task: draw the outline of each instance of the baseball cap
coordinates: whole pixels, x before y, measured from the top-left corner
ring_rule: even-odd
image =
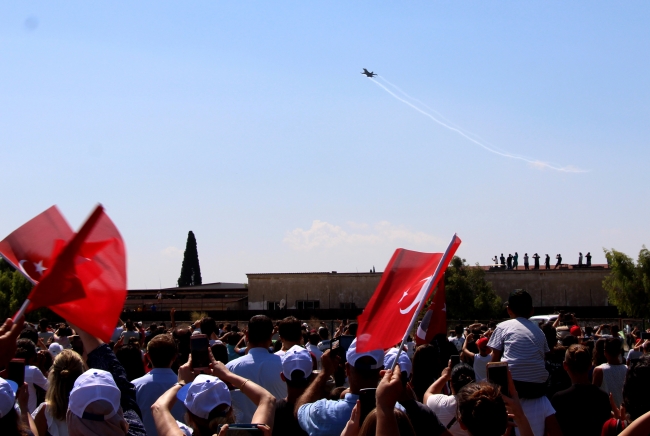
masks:
[[[479,349],[480,349],[484,348],[487,344],[488,342],[488,338],[484,337],[481,338],[476,341],[476,344]]]
[[[192,383],[188,383],[179,390],[177,394],[177,398],[182,401],[190,412],[200,418],[208,419],[211,411],[220,405],[225,404],[231,407],[231,396],[226,384],[218,378],[214,376],[201,374],[196,377]]]
[[[379,349],[361,353],[357,353],[356,348],[357,339],[355,338],[352,342],[346,353],[346,358],[349,364],[354,367],[360,369],[378,369],[383,367],[384,359],[384,354],[383,350]],[[374,359],[376,363],[369,366],[361,364],[362,363],[357,364],[357,360],[364,356],[368,356]]]
[[[16,394],[18,387],[16,383],[10,380],[7,380],[0,378],[0,418],[4,418],[11,410],[14,407]]]
[[[282,371],[284,375],[288,380],[292,380],[292,373],[297,370],[303,373],[303,378],[307,378],[312,374],[313,364],[311,354],[308,350],[297,345],[293,345],[282,357]]]
[[[578,336],[578,337],[582,335],[582,332],[580,327],[576,325],[575,325],[570,328],[570,334],[574,336]]]
[[[409,376],[412,374],[412,363],[406,352],[407,351],[402,351],[398,358],[398,363],[402,372],[407,372]],[[398,348],[392,348],[387,351],[384,357],[383,363],[384,369],[390,369],[392,366],[397,356]]]
[[[105,421],[109,419],[117,413],[120,407],[120,403],[121,393],[114,380],[110,372],[98,369],[89,369],[77,378],[69,397],[69,410],[75,415],[80,418],[96,421]],[[112,406],[111,410],[108,414],[102,415],[86,412],[87,405],[99,400],[103,400],[108,402]]]
[[[63,347],[58,343],[51,343],[48,349],[51,354],[53,358],[55,358],[63,351]]]

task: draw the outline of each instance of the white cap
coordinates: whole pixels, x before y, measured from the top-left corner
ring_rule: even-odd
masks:
[[[346,358],[349,364],[357,368],[364,369],[378,369],[383,367],[384,359],[384,353],[382,349],[368,351],[363,353],[356,353],[356,347],[357,339],[355,338],[352,342],[346,353]],[[373,357],[376,363],[364,368],[360,366],[356,365],[358,359],[365,356]]]
[[[18,387],[16,383],[10,380],[7,380],[0,378],[0,418],[4,418],[11,410],[14,406],[15,402],[16,394]]]
[[[48,349],[51,354],[53,358],[55,358],[63,351],[63,347],[58,343],[51,343]]]
[[[304,327],[308,329],[309,327],[310,326],[306,323],[304,323],[303,322],[302,327]]]
[[[412,374],[412,362],[408,356],[406,351],[402,351],[400,354],[397,362],[402,372],[407,372],[409,376]],[[397,355],[398,349],[396,348],[391,348],[386,352],[383,363],[385,369],[391,369]]]
[[[304,374],[304,378],[308,378],[311,374],[313,369],[313,363],[311,353],[307,350],[297,345],[293,345],[282,357],[282,371],[285,377],[289,380],[291,380],[291,375],[293,371],[298,370]]]
[[[180,389],[177,394],[177,398],[183,402],[189,411],[200,418],[208,419],[211,411],[218,406],[224,404],[231,407],[231,396],[226,384],[218,378],[210,375],[200,374],[194,380],[191,384],[187,384]]]
[[[78,417],[85,419],[98,420],[108,420],[119,411],[121,394],[110,372],[98,369],[89,369],[77,378],[69,397],[69,410]],[[112,408],[111,412],[105,415],[100,415],[90,414],[85,411],[88,405],[99,400],[104,400],[111,404]]]

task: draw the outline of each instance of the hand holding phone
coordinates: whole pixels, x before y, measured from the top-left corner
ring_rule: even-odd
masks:
[[[25,360],[15,358],[10,361],[7,368],[7,378],[15,382],[19,387],[23,385],[24,381],[25,371]]]
[[[209,355],[209,342],[207,336],[203,334],[198,334],[191,337],[190,343],[192,362],[192,369],[197,370],[205,370],[209,369],[210,360]]]
[[[492,383],[496,384],[501,387],[501,392],[503,395],[510,396],[508,378],[508,362],[487,362],[487,374],[488,380]]]

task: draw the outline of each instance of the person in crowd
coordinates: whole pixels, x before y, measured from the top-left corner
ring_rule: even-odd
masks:
[[[545,367],[545,357],[549,350],[545,335],[539,327],[528,319],[533,313],[532,297],[524,290],[519,289],[512,292],[509,297],[507,310],[511,319],[498,324],[487,345],[492,349],[492,362],[498,362],[502,360],[507,361],[516,388],[521,401],[521,405],[535,434],[556,434],[560,431],[550,402],[545,395],[548,376],[548,372]]]
[[[550,256],[547,254],[545,254],[545,269],[548,270],[550,269]]]
[[[278,325],[278,330],[279,338],[282,344],[282,348],[277,352],[275,354],[281,357],[287,351],[295,345],[302,346],[302,327],[300,321],[293,316],[289,316],[280,321]]]
[[[237,375],[228,370],[226,366],[219,362],[210,354],[211,361],[209,374],[197,374],[193,371],[191,358],[179,368],[178,381],[155,402],[152,407],[152,413],[158,434],[166,436],[184,436],[191,432],[192,436],[211,436],[215,434],[228,434],[228,424],[235,423],[235,412],[232,403],[231,392],[228,386],[233,387],[246,396],[256,407],[252,420],[264,436],[270,436],[274,423],[275,398],[266,390],[251,380]],[[181,429],[184,425],[175,420],[171,412],[177,400],[182,401],[187,410],[185,420],[191,431],[187,433]]]
[[[537,252],[532,256],[534,260],[534,268],[535,270],[539,270],[539,265],[540,265],[539,261],[540,257]]]
[[[115,343],[119,340],[122,334],[122,333],[125,329],[125,323],[120,319],[118,319],[118,321],[111,338],[110,342]]]
[[[518,254],[516,251],[513,257],[513,269],[516,270],[518,269]]]
[[[324,352],[319,349],[318,345],[320,338],[316,331],[312,331],[309,336],[309,339],[307,343],[305,348],[311,353],[316,360],[317,365],[317,369],[321,370],[321,357]]]
[[[53,337],[53,341],[59,343],[65,349],[70,348],[70,342],[68,337],[74,334],[71,328],[64,323],[60,323],[58,328],[55,332]]]
[[[588,252],[585,257],[586,261],[586,267],[591,267],[591,261],[592,257],[590,253],[591,252]]]
[[[582,267],[583,261],[583,256],[581,252],[579,252],[578,267]]]
[[[287,397],[277,401],[276,406],[273,433],[275,435],[294,435],[298,436],[307,434],[300,426],[294,414],[295,403],[304,392],[314,379],[312,372],[312,358],[310,352],[295,344],[291,349],[286,352],[282,357],[282,369],[281,378],[287,385]]]
[[[464,331],[463,325],[460,324],[456,325],[454,331],[456,336],[449,340],[456,348],[459,353],[462,349],[465,339],[463,335]]]
[[[209,341],[209,345],[211,346],[215,344],[218,337],[217,332],[218,334],[218,327],[215,320],[210,317],[206,317],[201,320],[200,325],[200,329],[201,333],[206,335]]]
[[[37,428],[31,416],[28,412],[28,405],[27,407],[29,393],[27,383],[25,383],[20,387],[14,382],[0,378],[0,428],[4,436],[28,436],[39,435]],[[19,415],[15,406],[17,401],[20,411]]]
[[[616,407],[620,407],[623,401],[623,388],[625,381],[627,370],[627,366],[620,360],[621,348],[619,338],[610,338],[606,340],[604,347],[604,354],[607,361],[593,369],[593,384],[601,389],[605,392],[612,395]]]
[[[504,269],[505,269],[506,265],[506,260],[502,252],[500,256],[500,260],[501,268]]]
[[[557,331],[553,323],[547,322],[542,327],[542,331],[544,332],[550,351],[545,354],[545,367],[549,374],[547,381],[547,389],[546,394],[547,398],[551,399],[555,393],[567,389],[571,386],[571,379],[564,368],[564,364],[566,352],[566,347],[558,343]]]
[[[85,363],[79,354],[71,350],[63,350],[55,359],[48,376],[48,386],[45,397],[45,402],[41,403],[32,413],[39,435],[64,436],[68,434],[68,429],[66,421],[70,392],[72,391],[76,379],[87,370]]]
[[[444,334],[435,335],[431,344],[422,345],[417,348],[413,360],[413,372],[411,380],[411,385],[418,401],[423,402],[424,393],[434,381],[438,379],[443,369],[447,367],[451,355],[455,355],[457,352],[454,345],[449,342]]]
[[[38,337],[42,339],[45,344],[47,344],[49,340],[53,338],[54,334],[49,328],[49,321],[44,318],[39,320],[38,329]]]
[[[42,373],[47,378],[54,359],[52,353],[47,349],[37,350],[38,362],[37,366]]]
[[[44,391],[47,391],[49,385],[47,380],[39,368],[35,365],[37,358],[37,353],[35,344],[30,339],[18,339],[17,344],[17,349],[14,357],[25,360],[25,373],[24,380],[28,385],[29,396],[28,403],[28,412],[31,413],[35,410],[38,404],[37,393],[36,386]]]
[[[486,364],[492,360],[491,349],[487,346],[488,342],[488,338],[484,337],[479,338],[475,343],[478,349],[478,353],[475,353],[467,349],[468,343],[474,342],[474,334],[470,333],[463,344],[462,353],[467,362],[470,362],[473,368],[475,375],[475,380],[479,382],[487,379]]]
[[[229,362],[234,360],[244,355],[245,355],[245,349],[240,349],[239,347],[240,343],[245,339],[237,333],[231,331],[226,334],[226,344]]]
[[[70,436],[101,436],[114,435],[145,436],[146,432],[141,420],[141,413],[137,404],[134,386],[127,379],[126,372],[109,346],[99,339],[82,330],[74,328],[83,342],[87,355],[86,363],[90,369],[78,377],[70,394],[66,420]]]
[[[230,362],[226,366],[230,372],[250,380],[261,386],[269,392],[277,399],[287,398],[287,388],[280,376],[282,369],[281,356],[269,353],[268,349],[272,342],[273,324],[270,318],[264,315],[256,315],[250,319],[246,336],[248,343],[248,354]],[[233,400],[233,407],[243,411],[249,411],[254,409],[248,398],[240,396]],[[240,422],[248,422],[253,417],[244,412]]]
[[[143,358],[141,350],[139,346],[135,341],[126,344],[122,344],[120,339],[114,348],[114,353],[124,368],[126,372],[128,380],[131,381],[144,376],[145,372]]]
[[[617,407],[614,403],[613,397],[610,393],[610,401],[613,417],[606,422],[603,427],[602,435],[605,436],[623,435],[628,433],[638,435],[648,435],[650,430],[640,431],[633,433],[630,430],[637,426],[633,423],[639,421],[644,416],[650,412],[650,396],[647,395],[650,388],[650,356],[644,356],[627,372],[623,392],[623,406]],[[626,431],[620,432],[627,427]],[[628,427],[629,423],[633,424]]]
[[[225,344],[218,339],[215,344],[210,347],[212,353],[216,360],[226,364],[229,362],[228,350]]]
[[[191,351],[191,336],[192,332],[189,328],[179,327],[174,327],[174,324],[172,324],[172,335],[177,345],[178,353],[176,360],[172,366],[172,370],[177,373],[180,366],[187,362]]]
[[[512,262],[513,258],[512,254],[509,254],[507,258],[507,270],[511,270],[512,268]]]
[[[457,401],[456,394],[467,384],[475,382],[475,373],[471,366],[464,363],[459,364],[452,368],[449,360],[449,366],[443,370],[441,376],[428,389],[424,395],[424,403],[431,409],[446,428],[454,435],[467,435],[468,433],[462,429],[456,419],[457,405]],[[445,386],[450,381],[452,395],[446,395],[442,393]]]
[[[521,404],[512,379],[508,373],[509,396],[502,394],[499,386],[487,382],[471,383],[462,388],[457,395],[458,409],[457,418],[461,428],[472,436],[498,436],[512,434],[507,430],[508,424],[508,418],[512,417],[519,436],[531,436],[535,435]]]
[[[380,377],[379,372],[383,367],[384,354],[383,350],[374,350],[362,353],[356,351],[356,338],[347,350],[346,355],[345,371],[349,381],[349,391],[345,395],[344,399],[337,401],[322,399],[322,393],[328,380],[336,370],[338,357],[330,357],[330,349],[322,355],[322,371],[299,398],[296,402],[294,413],[299,422],[301,428],[311,436],[328,435],[339,436],[343,430],[359,397],[360,389],[376,388]]]
[[[321,326],[318,330],[318,334],[320,339],[320,341],[318,345],[319,350],[323,352],[330,348],[329,330],[325,326]]]
[[[497,267],[498,265],[498,258],[496,255],[491,259],[493,263],[493,267]]]
[[[525,253],[524,258],[524,266],[525,270],[529,270],[529,257],[527,253]]]
[[[555,269],[556,269],[562,266],[562,258],[561,254],[557,254],[556,256],[557,262],[554,268]]]
[[[128,344],[131,338],[136,338],[139,342],[140,338],[140,333],[137,329],[136,325],[129,318],[125,324],[125,328],[121,335],[122,340],[123,339],[124,343]]]
[[[170,367],[175,362],[178,351],[176,343],[170,334],[162,334],[155,337],[148,343],[145,358],[151,365],[151,371],[142,377],[132,380],[136,393],[136,401],[142,413],[142,420],[148,436],[157,436],[157,432],[151,409],[156,400],[177,382],[177,376]],[[185,408],[182,403],[177,403],[171,410],[172,416],[177,420],[182,421],[185,412]]]
[[[571,435],[600,436],[603,425],[610,417],[611,407],[607,394],[592,384],[589,379],[589,372],[591,365],[591,354],[586,346],[578,344],[574,344],[567,349],[563,365],[570,378],[572,385],[568,389],[560,391],[554,394],[551,400],[552,405],[556,412],[556,417],[564,435]]]

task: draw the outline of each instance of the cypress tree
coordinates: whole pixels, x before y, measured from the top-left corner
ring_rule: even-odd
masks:
[[[195,236],[193,232],[189,231],[180,275],[178,282],[178,287],[201,285],[202,281],[198,256],[197,244]]]

